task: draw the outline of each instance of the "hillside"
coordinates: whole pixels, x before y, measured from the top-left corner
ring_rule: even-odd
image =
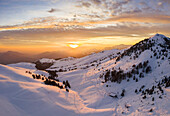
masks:
[[[156,35],[140,42],[124,50],[108,50],[93,54],[80,58],[73,58],[71,57],[57,60],[44,58],[37,61],[38,63],[34,64],[30,63],[21,63],[6,65],[0,65],[0,95],[1,99],[0,104],[0,113],[5,116],[20,115],[28,115],[35,116],[40,115],[44,116],[48,115],[52,116],[61,115],[67,115],[76,116],[80,115],[87,116],[112,116],[110,115],[117,116],[124,115],[137,116],[150,115],[154,116],[163,115],[170,115],[170,71],[169,73],[170,66],[170,38],[160,34],[156,34]],[[42,68],[45,64],[44,70],[38,70],[34,67]],[[71,87],[66,87],[67,80],[70,83]]]
[[[37,61],[40,64],[46,64],[44,63],[50,64],[48,68],[50,68],[47,70],[55,70],[61,72],[66,72],[72,70],[81,69],[85,69],[91,67],[99,66],[99,65],[112,59],[115,58],[121,54],[124,50],[112,49],[114,50],[108,50],[97,53],[94,53],[88,56],[87,56],[80,58],[76,58],[70,57],[57,60],[44,58]]]

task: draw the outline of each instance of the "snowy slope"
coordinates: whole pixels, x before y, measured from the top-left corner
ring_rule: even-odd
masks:
[[[109,108],[105,109],[96,109],[88,107],[86,105],[79,95],[76,91],[70,91],[69,93],[64,90],[60,89],[56,87],[45,85],[40,81],[32,79],[31,75],[25,73],[26,69],[22,69],[22,70],[3,65],[0,65],[0,99],[0,111],[1,115],[6,116],[14,116],[12,115],[19,116],[28,116],[26,115],[35,116],[40,115],[44,116],[48,115],[53,116],[60,115],[68,115],[73,116],[78,115],[81,113],[83,115],[106,115],[112,112],[114,110]]]
[[[35,116],[40,115],[44,116],[48,115],[53,116],[58,116],[67,115],[76,116],[80,115],[85,116],[120,116],[124,115],[135,116],[149,116],[147,115],[157,116],[161,115],[166,116],[170,115],[170,87],[165,86],[168,84],[166,78],[170,79],[170,60],[169,39],[163,35],[157,34],[156,35],[146,40],[140,42],[128,49],[124,50],[110,50],[97,53],[81,58],[67,58],[58,60],[48,59],[41,59],[40,62],[45,63],[53,63],[53,65],[46,70],[56,71],[60,82],[68,80],[71,85],[71,90],[67,93],[65,89],[60,89],[57,87],[49,85],[45,85],[42,80],[33,79],[31,74],[25,73],[26,71],[30,71],[31,73],[40,74],[47,77],[50,75],[45,71],[41,71],[36,69],[34,64],[28,63],[20,63],[7,65],[0,65],[0,113],[5,116],[20,115],[28,115]],[[151,66],[151,71],[146,69]],[[141,72],[143,76],[140,75]],[[62,71],[58,70],[62,69]]]
[[[99,53],[94,53],[88,56],[87,56],[80,58],[75,58],[71,57],[65,58],[58,60],[49,59],[45,58],[38,60],[42,63],[50,63],[54,64],[48,69],[60,70],[61,69],[64,71],[66,71],[78,69],[85,69],[92,66],[95,66],[108,61],[111,59],[115,58],[116,57],[125,50],[121,50],[113,49],[114,50],[109,50],[103,51]]]

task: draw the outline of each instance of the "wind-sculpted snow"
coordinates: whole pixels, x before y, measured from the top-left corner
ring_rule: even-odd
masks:
[[[37,70],[34,64],[28,63],[10,64],[12,65],[0,65],[0,111],[1,115],[6,116],[14,115],[19,116],[35,116],[40,115],[45,116],[49,115],[54,116],[94,116],[146,116],[150,115],[155,116],[166,116],[170,115],[170,71],[169,73],[170,65],[170,55],[169,38],[159,34],[156,35],[148,39],[144,40],[125,50],[110,50],[92,54],[82,58],[71,58],[71,57],[58,60],[48,59],[44,59],[38,60],[42,63],[53,63],[52,66],[45,70]],[[31,74],[40,75],[49,79],[55,79],[60,82],[55,82],[64,85],[63,81],[68,80],[71,86],[68,92],[64,89],[49,84],[45,86],[44,80],[38,79],[33,79]],[[53,75],[53,78],[50,76]]]

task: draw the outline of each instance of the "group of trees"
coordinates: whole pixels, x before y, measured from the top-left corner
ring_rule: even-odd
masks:
[[[144,97],[141,98],[146,99],[149,94],[150,96],[154,94],[160,95],[159,96],[159,98],[162,99],[161,93],[163,96],[164,92],[163,87],[168,88],[166,87],[170,87],[170,75],[169,77],[165,76],[161,81],[157,82],[158,84],[154,86],[154,84],[151,88],[143,89],[146,87],[144,85],[142,86],[141,87],[138,91],[138,89],[135,89],[135,93],[137,94],[142,93],[140,94]],[[152,101],[154,101],[154,97],[153,96]]]
[[[169,77],[165,76],[164,77],[158,84],[158,86],[164,86],[166,88],[170,87],[170,75]]]
[[[32,74],[33,79],[40,79],[44,80],[44,77],[42,77],[38,74]]]
[[[156,49],[155,50],[151,49],[152,53],[153,51],[153,56],[157,58],[155,59],[160,59],[160,57],[163,61],[167,56],[168,58],[168,47],[164,47],[163,45],[159,44],[160,47],[156,47]],[[152,54],[150,57],[152,58]],[[160,48],[160,49],[159,50],[159,48]]]
[[[70,83],[69,84],[68,80],[64,81],[63,80],[63,84],[65,85],[65,88],[68,88],[66,87],[71,88]]]
[[[48,72],[52,79],[53,78],[58,77],[57,72],[56,74],[57,71],[46,70],[44,71]]]
[[[30,71],[26,71],[26,73],[31,74],[33,73]]]
[[[169,50],[170,48],[170,38],[163,37],[165,38],[162,39],[164,39],[166,43],[165,44],[165,48],[166,46]]]
[[[134,45],[128,49],[123,52],[122,54],[117,57],[116,62],[117,62],[125,56],[130,56],[131,60],[133,57],[134,60],[139,57],[139,56],[142,52],[151,48],[152,48],[152,45],[153,47],[155,42],[148,39],[144,39],[146,40],[141,41],[138,43]],[[132,58],[132,54],[134,53],[134,55]]]
[[[156,44],[156,39],[154,40],[155,39],[149,40],[151,39],[146,39],[134,45],[128,49],[126,50],[116,58],[116,60],[115,65],[116,63],[117,62],[125,56],[129,56],[131,58],[129,59],[134,59],[134,60],[139,57],[139,56],[143,51],[147,50],[151,50],[156,58],[159,59],[160,57],[163,61],[164,59],[164,57],[168,57],[168,49],[170,49],[170,39],[165,37],[165,38],[162,39],[166,42],[163,44],[164,43],[160,44],[157,44],[157,47],[154,48],[157,48],[153,50],[153,48]],[[149,57],[152,58],[152,55]],[[159,47],[160,49],[160,50],[158,49]],[[170,60],[170,57],[169,58]]]
[[[163,60],[166,58],[164,57],[168,57],[168,49],[170,49],[170,39],[164,38],[163,38],[165,41],[165,43],[157,44],[157,39],[146,39],[134,45],[128,49],[126,50],[116,58],[116,60],[115,64],[125,56],[129,56],[131,58],[129,59],[134,59],[138,58],[141,53],[146,50],[151,50],[153,52],[153,56],[157,58],[157,59],[161,58]],[[145,73],[150,73],[152,70],[151,66],[148,66],[149,61],[148,60],[142,63],[137,64],[139,65],[133,65],[132,67],[133,69],[131,71],[124,73],[124,71],[119,69],[120,70],[106,70],[105,74],[103,74],[104,76],[105,82],[109,81],[113,82],[117,82],[119,83],[124,79],[133,77],[133,80],[137,80],[135,81],[138,82],[138,78],[136,76],[137,74],[139,77],[139,78],[143,78]],[[151,57],[149,58],[152,58],[152,54]],[[99,76],[102,77],[102,75]],[[126,80],[129,81],[129,79]],[[158,66],[160,66],[159,64]],[[156,45],[158,46],[155,46]],[[169,58],[170,60],[170,57]]]
[[[31,74],[32,74],[33,79],[40,79],[44,81],[44,84],[59,87],[57,88],[64,89],[65,88],[68,93],[69,91],[68,87],[69,88],[71,88],[70,83],[67,81],[69,80],[63,81],[63,83],[59,82],[59,79],[56,79],[55,76],[59,76],[54,72],[56,71],[48,71],[50,75],[49,77],[48,75],[48,78],[43,75],[35,74],[31,73],[33,72],[27,71],[25,72]]]
[[[69,80],[63,81],[63,85],[60,85],[62,84],[57,82],[57,81],[49,79],[47,79],[43,82],[47,85],[50,85],[58,87],[61,89],[64,89],[65,88],[68,93],[69,91],[68,87],[69,88],[71,88],[70,83],[67,81]]]
[[[55,81],[50,79],[46,79],[44,82],[46,85],[50,85],[58,87],[61,89],[65,88],[62,86],[64,85],[59,85],[61,84]]]
[[[116,70],[113,68],[109,70],[106,70],[105,73],[101,74],[100,77],[101,77],[105,76],[104,77],[105,82],[109,81],[113,82],[117,82],[119,83],[123,80],[127,78],[132,78],[132,76],[134,81],[135,79],[137,83],[138,81],[138,80],[135,75],[139,75],[139,78],[143,78],[144,77],[144,73],[148,73],[152,71],[151,66],[148,65],[149,61],[148,60],[146,61],[142,62],[144,63],[140,63],[137,65],[132,65],[132,70],[128,72],[125,73],[122,69],[118,68],[120,69]]]
[[[73,66],[75,67],[64,67],[66,68],[60,67],[60,69],[59,67],[55,67],[55,68],[59,68],[58,70],[53,70],[56,72],[65,72],[75,70],[77,69],[77,66]]]

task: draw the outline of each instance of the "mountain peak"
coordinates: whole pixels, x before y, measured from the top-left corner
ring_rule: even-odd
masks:
[[[159,33],[156,34],[150,38],[153,39],[158,39],[165,38],[169,39],[169,38],[162,34],[157,34]]]
[[[161,34],[157,34],[159,33],[156,34],[149,39],[153,41],[154,41],[158,44],[163,44],[170,41],[170,38],[165,36]]]
[[[158,34],[153,35],[155,36],[162,37],[166,37],[162,34],[156,33]]]

